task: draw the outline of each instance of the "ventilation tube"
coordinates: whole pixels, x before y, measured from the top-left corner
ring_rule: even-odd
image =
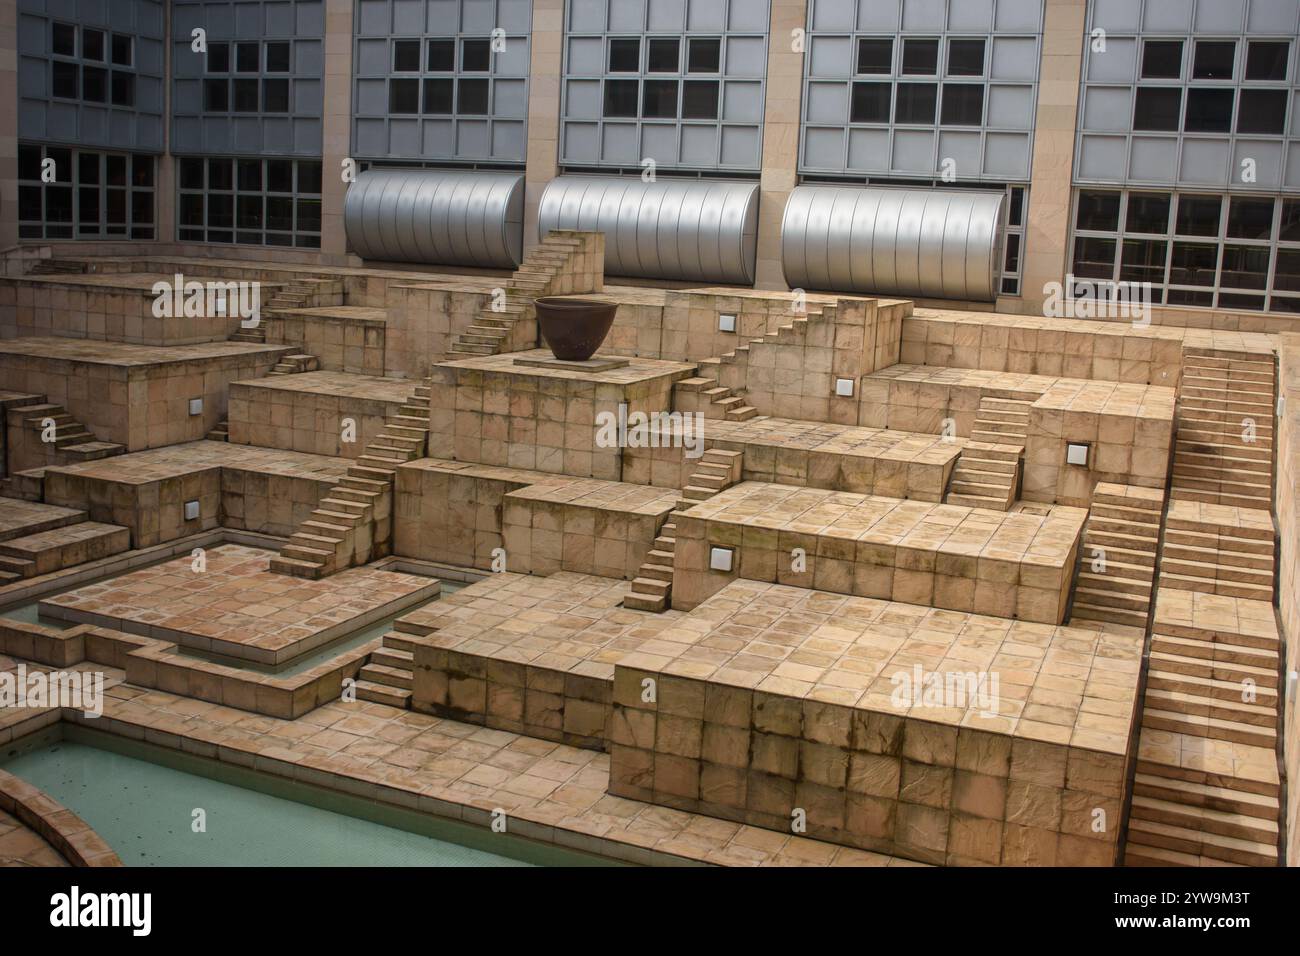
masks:
[[[555,228],[605,233],[605,273],[611,275],[750,285],[754,282],[757,233],[758,183],[663,179],[649,184],[638,178],[564,176],[551,181],[544,190],[539,208],[539,233],[543,236]]]
[[[852,293],[885,294],[971,301],[993,301],[997,296],[1002,251],[1003,193],[986,191],[806,185],[795,187],[788,199],[782,225],[782,262],[787,283],[794,288]]]
[[[470,171],[430,169],[374,169],[361,173],[347,191],[344,213],[345,230],[352,248],[362,259],[512,269],[522,261],[524,175],[516,172]]]

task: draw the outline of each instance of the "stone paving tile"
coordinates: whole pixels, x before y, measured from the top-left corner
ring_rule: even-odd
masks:
[[[487,373],[505,373],[545,379],[557,379],[599,384],[630,385],[671,375],[682,377],[695,372],[696,364],[632,357],[627,366],[596,372],[577,372],[556,368],[515,365],[515,358],[537,359],[554,359],[548,348],[508,353],[442,362],[441,367],[465,369]]]
[[[127,367],[166,365],[261,352],[292,352],[291,346],[225,341],[160,346],[102,340],[62,337],[31,336],[0,341],[0,355],[8,354],[38,357],[44,359]]]
[[[14,498],[0,497],[0,541],[38,533],[84,520],[85,511]]]
[[[319,370],[289,375],[279,375],[234,383],[241,387],[265,390],[270,393],[302,393],[368,401],[382,401],[404,405],[411,396],[415,383],[405,379],[390,378],[337,371]]]
[[[0,867],[65,867],[69,865],[62,855],[39,835],[11,815],[0,810]]]
[[[60,472],[118,483],[142,484],[185,475],[206,468],[227,467],[283,476],[335,480],[344,476],[350,463],[348,459],[205,440],[175,445],[104,459],[55,467]]]

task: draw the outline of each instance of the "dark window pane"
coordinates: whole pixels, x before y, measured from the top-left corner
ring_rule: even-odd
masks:
[[[682,119],[718,119],[719,85],[718,81],[696,81],[684,81],[682,109]]]
[[[204,188],[204,161],[200,159],[184,158],[180,160],[180,189],[200,190]]]
[[[418,72],[420,68],[420,41],[413,39],[393,41],[393,70],[400,72]]]
[[[233,112],[257,112],[259,108],[259,82],[255,79],[238,78],[231,81],[233,88]]]
[[[239,160],[238,165],[238,187],[241,192],[246,191],[253,192],[262,191],[262,164],[260,160]]]
[[[1207,307],[1213,305],[1213,293],[1178,289],[1169,289],[1166,294],[1166,300],[1168,304]]]
[[[1282,213],[1279,236],[1281,241],[1300,242],[1300,200],[1285,200],[1282,205]]]
[[[92,224],[97,227],[100,219],[100,189],[92,188],[79,188],[78,193],[78,221],[82,224]]]
[[[154,222],[153,193],[141,191],[133,191],[131,201],[131,217],[134,224],[150,223]]]
[[[985,39],[951,39],[949,43],[948,76],[984,76]]]
[[[41,172],[41,151],[39,147],[28,145],[20,145],[18,149],[19,171],[19,180],[39,181]]]
[[[1288,91],[1280,89],[1241,89],[1237,121],[1237,132],[1280,135],[1284,132],[1288,105]]]
[[[290,42],[267,42],[266,49],[266,72],[290,72],[291,56]],[[419,52],[419,41],[415,41],[416,70],[418,70]]]
[[[427,70],[434,72],[452,72],[455,68],[455,41],[446,39],[428,40],[427,51]]]
[[[1006,236],[1006,243],[1004,263],[1004,271],[1013,273],[1019,270],[1020,243],[1021,237],[1019,234],[1011,233]]]
[[[214,228],[229,229],[234,227],[234,197],[229,195],[208,196],[208,224]]]
[[[107,223],[114,224],[125,224],[127,220],[127,213],[126,190],[113,189],[106,192],[105,217]]]
[[[644,89],[642,115],[647,118],[676,118],[678,114],[677,96],[678,84],[676,80],[647,80],[644,84]]]
[[[34,221],[38,222],[42,220],[42,191],[40,186],[19,186],[19,221]]]
[[[295,236],[295,246],[307,248],[320,248],[320,236],[315,236],[299,234]]]
[[[1289,291],[1300,291],[1300,250],[1278,249],[1273,287],[1276,290]]]
[[[82,99],[94,102],[104,102],[106,98],[106,90],[107,72],[104,68],[90,67],[84,67],[82,73]]]
[[[180,224],[190,226],[201,226],[205,223],[203,217],[204,205],[204,196],[196,194],[183,194],[180,198]]]
[[[127,158],[122,155],[106,155],[105,160],[105,180],[107,185],[114,186],[127,186]]]
[[[218,43],[209,43],[207,52],[206,67],[208,73],[228,73],[230,65],[229,54],[229,45],[223,42]]]
[[[449,77],[444,78],[426,78],[423,82],[424,89],[423,112],[427,114],[448,115],[453,112],[454,80]]]
[[[255,73],[260,71],[260,44],[255,42],[241,42],[236,44],[236,71],[243,73]]]
[[[489,81],[485,79],[471,79],[461,78],[458,83],[458,90],[457,113],[472,115],[486,115],[489,111]]]
[[[1219,226],[1221,211],[1221,199],[1217,196],[1206,196],[1184,195],[1179,198],[1176,232],[1182,235],[1207,236],[1218,236]]]
[[[852,91],[851,121],[861,123],[888,123],[890,118],[891,84],[886,82],[854,82]]]
[[[300,230],[316,232],[320,231],[320,214],[321,204],[319,200],[298,199],[296,203],[297,217],[297,228]]]
[[[1233,107],[1233,91],[1226,89],[1206,89],[1192,88],[1188,92],[1184,130],[1188,132],[1228,132],[1231,128],[1231,119]]]
[[[1228,221],[1226,235],[1231,238],[1266,240],[1271,238],[1274,207],[1274,201],[1270,199],[1232,199],[1229,204]]]
[[[937,84],[929,83],[899,83],[896,89],[895,112],[895,124],[919,124],[930,125],[934,124],[937,93]]]
[[[1015,187],[1010,190],[1010,203],[1007,220],[1009,225],[1014,226],[1020,225],[1022,220],[1024,199],[1024,191],[1023,187]]]
[[[688,58],[687,71],[691,73],[715,73],[720,72],[720,49],[721,41],[717,38],[689,38],[688,43]]]
[[[234,171],[233,160],[209,160],[207,170],[209,190],[232,190],[234,186]],[[257,171],[260,165],[254,162],[243,164],[250,167],[250,172],[246,175],[253,176]],[[255,185],[249,188],[255,189],[260,188],[260,173],[255,180]]]
[[[54,22],[52,26],[52,53],[59,55],[72,57],[76,56],[76,27],[70,24]]]
[[[1147,40],[1143,46],[1141,77],[1145,79],[1180,79],[1182,72],[1182,63],[1183,41],[1179,40]]]
[[[266,160],[266,188],[267,192],[289,193],[293,192],[293,160]]]
[[[613,38],[609,42],[608,68],[610,72],[640,72],[640,40],[636,38]]]
[[[1168,229],[1171,195],[1163,193],[1130,193],[1125,222],[1125,231],[1132,233],[1151,233],[1164,234]]]
[[[268,197],[266,203],[266,229],[291,231],[293,227],[293,199],[289,197]]]
[[[231,243],[233,238],[232,232],[226,231],[209,231],[206,237],[208,242],[219,243]]]
[[[1245,76],[1246,80],[1281,81],[1286,79],[1290,48],[1289,41],[1251,41],[1248,46]]]
[[[70,223],[72,219],[72,192],[71,187],[61,186],[47,186],[45,193],[45,214],[47,222],[59,222]]]
[[[111,39],[111,60],[114,65],[131,66],[133,61],[133,45],[131,36],[114,33]]]
[[[151,157],[137,156],[132,157],[132,185],[136,187],[151,187],[153,183],[153,161]]]
[[[273,233],[268,233],[265,238],[266,245],[289,246],[293,244],[293,236],[286,234],[282,235]]]
[[[1149,282],[1155,284],[1163,284],[1167,243],[1163,240],[1139,240],[1125,239],[1123,243],[1119,280],[1133,282]]]
[[[204,93],[204,109],[208,112],[227,112],[229,108],[229,80],[224,78],[218,79],[206,78],[203,85]]]
[[[860,74],[890,74],[892,70],[893,38],[861,38],[858,43],[856,72]]]
[[[63,183],[71,183],[73,174],[71,149],[55,147],[48,147],[45,154],[46,158],[54,160],[55,181]]]
[[[101,62],[104,58],[104,33],[99,30],[82,28],[82,58]]]
[[[78,154],[78,183],[83,185],[100,183],[100,169],[99,154],[83,152]]]
[[[79,68],[77,64],[58,61],[52,61],[52,94],[56,97],[75,99],[79,97]]]
[[[286,77],[262,80],[263,100],[263,112],[270,113],[285,113],[289,111],[289,81]]]
[[[603,116],[608,117],[636,117],[638,113],[637,105],[638,95],[638,80],[606,80],[604,86],[604,93]]]
[[[1193,72],[1193,79],[1233,79],[1236,45],[1236,41],[1197,41],[1195,45]]]
[[[1178,131],[1182,112],[1182,91],[1178,89],[1151,87],[1138,87],[1136,97],[1133,129],[1137,130],[1156,131]]]
[[[1179,285],[1214,286],[1218,251],[1216,245],[1175,242],[1172,246],[1170,280],[1170,284]]]
[[[1270,311],[1294,313],[1300,312],[1300,298],[1291,298],[1276,296],[1271,300]]]
[[[674,73],[679,71],[680,62],[680,44],[678,38],[648,38],[647,68],[648,72],[663,72]]]
[[[298,177],[298,193],[303,194],[320,194],[322,181],[322,166],[321,162],[299,161],[297,165]]]
[[[486,72],[490,70],[491,62],[491,48],[490,41],[486,39],[466,39],[462,41],[461,70],[471,72]]]
[[[389,79],[389,112],[395,114],[410,114],[419,112],[419,81],[415,79]]]
[[[129,106],[134,105],[134,74],[121,71],[113,71],[111,75],[111,101],[114,105]]]
[[[1264,311],[1264,296],[1257,296],[1235,295],[1221,292],[1219,302],[1219,308],[1243,309]]]
[[[939,41],[935,39],[915,39],[907,38],[903,43],[902,73],[909,75],[934,75],[937,71]]]
[[[1115,192],[1099,192],[1085,191],[1080,193],[1076,223],[1077,228],[1083,230],[1113,232],[1118,231],[1119,221],[1120,194]]]
[[[238,199],[237,216],[237,226],[241,229],[261,229],[263,221],[263,198],[259,196],[240,195]]]
[[[1087,237],[1076,237],[1072,274],[1078,278],[1111,280],[1113,274],[1116,244],[1116,240]]]
[[[984,86],[977,84],[963,84],[945,83],[943,87],[943,98],[941,118],[941,125],[976,126],[981,125],[983,113],[983,100]]]
[[[1270,248],[1260,246],[1241,246],[1225,245],[1223,252],[1223,261],[1221,286],[1227,288],[1262,289],[1266,288],[1267,277],[1270,255]]]

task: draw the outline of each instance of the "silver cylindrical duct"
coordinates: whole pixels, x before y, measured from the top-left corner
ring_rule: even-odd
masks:
[[[653,183],[631,178],[563,176],[549,182],[542,195],[539,211],[539,232],[542,237],[555,228],[605,233],[605,273],[614,275],[751,285],[754,280],[757,232],[758,183],[665,179]]]
[[[973,301],[993,301],[998,293],[1002,250],[1003,192],[969,190],[805,185],[796,187],[788,198],[782,225],[782,263],[789,286],[813,290],[900,295]]]
[[[361,173],[346,192],[344,228],[353,250],[364,259],[514,269],[522,260],[524,175],[516,172],[470,171],[432,169],[374,169]]]

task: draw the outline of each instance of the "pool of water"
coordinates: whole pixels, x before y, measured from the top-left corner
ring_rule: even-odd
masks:
[[[129,866],[562,866],[607,864],[600,858],[368,801],[352,796],[67,724],[57,733],[45,733],[9,750],[4,769],[38,787],[86,821]],[[195,833],[196,811],[202,811],[204,830]]]

